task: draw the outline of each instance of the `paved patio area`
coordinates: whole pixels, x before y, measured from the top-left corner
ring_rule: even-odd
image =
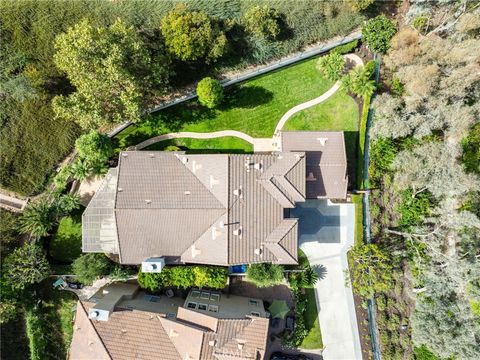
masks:
[[[345,277],[344,272],[348,267],[346,254],[354,242],[355,209],[353,204],[334,204],[327,200],[312,200],[300,205],[291,212],[291,216],[300,218],[299,231],[299,243],[312,265],[317,265],[318,271],[322,273],[315,287],[315,292],[320,320],[320,325],[324,347],[323,356],[324,360],[361,360],[362,356],[353,296],[351,287],[345,286]]]

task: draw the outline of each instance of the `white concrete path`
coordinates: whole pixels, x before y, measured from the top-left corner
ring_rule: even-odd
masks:
[[[323,243],[316,241],[306,241],[299,238],[300,248],[306,253],[311,265],[317,265],[320,276],[323,272],[323,277],[317,282],[315,289],[321,333],[324,346],[323,357],[326,360],[362,360],[362,355],[353,296],[351,287],[345,286],[345,271],[348,267],[346,253],[354,244],[354,231],[355,208],[353,204],[333,204],[329,201],[329,205],[333,207],[340,207],[339,211],[340,223],[337,230],[340,234],[340,243]],[[333,213],[339,213],[337,208]]]

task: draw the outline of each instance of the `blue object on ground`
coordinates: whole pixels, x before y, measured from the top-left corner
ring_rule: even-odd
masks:
[[[247,265],[245,264],[241,264],[243,265],[238,265],[230,266],[229,271],[229,273],[237,274],[241,274],[246,273],[247,269]]]

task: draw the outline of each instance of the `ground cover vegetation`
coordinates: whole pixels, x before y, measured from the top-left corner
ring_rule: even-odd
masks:
[[[414,358],[421,359],[451,358],[466,359],[480,357],[478,315],[480,265],[478,256],[480,229],[478,197],[479,180],[478,163],[474,160],[478,157],[479,81],[478,77],[480,45],[478,38],[480,28],[479,11],[468,1],[435,3],[412,2],[407,18],[411,22],[420,14],[428,19],[428,24],[419,31],[407,25],[394,36],[383,59],[382,86],[383,92],[375,100],[375,111],[373,119],[370,170],[372,234],[375,245],[385,256],[391,271],[388,288],[374,290],[377,307],[377,318],[383,356],[392,359]],[[369,268],[378,266],[373,260]]]
[[[166,91],[197,81],[206,74],[215,75],[224,71],[239,68],[287,54],[313,42],[348,33],[362,22],[364,16],[341,2],[301,1],[292,5],[280,0],[255,2],[209,1],[186,0],[184,6],[175,1],[126,2],[86,1],[66,2],[29,0],[19,2],[7,1],[0,4],[1,63],[2,130],[0,140],[2,149],[0,185],[25,195],[41,192],[47,183],[49,174],[56,163],[70,151],[81,130],[109,126],[113,123],[127,120],[138,121],[147,108],[160,100]],[[19,151],[23,157],[16,156]]]

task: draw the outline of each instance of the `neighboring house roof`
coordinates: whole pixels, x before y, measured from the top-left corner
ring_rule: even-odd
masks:
[[[138,264],[148,258],[162,256],[177,258],[184,262],[224,265],[270,261],[285,264],[295,264],[297,257],[297,243],[290,240],[297,239],[296,219],[284,219],[284,207],[294,207],[295,202],[305,200],[305,157],[303,153],[281,153],[277,155],[190,155],[168,152],[128,151],[121,153],[118,168],[111,172],[85,212],[84,221],[89,220],[83,228],[83,251],[100,251],[104,249],[102,237],[102,233],[98,228],[108,227],[108,236],[117,240],[118,253],[121,264]],[[100,219],[96,223],[94,218],[98,212]],[[112,186],[117,187],[113,198]],[[99,203],[96,199],[109,199]],[[96,212],[97,206],[102,208]]]
[[[263,359],[265,354],[268,332],[269,320],[265,318],[247,316],[243,319],[218,319],[183,308],[178,308],[177,319],[169,319],[162,314],[144,311],[118,309],[111,314],[108,321],[88,320],[88,310],[95,304],[87,302],[78,302],[77,313],[69,359],[75,360],[86,359],[151,359],[174,360],[194,359],[209,360],[226,358],[233,359]]]
[[[347,161],[345,147],[344,132],[335,132],[283,131],[281,134],[281,145],[282,151],[302,151],[306,153],[306,198],[321,198],[342,199],[346,198],[348,180],[347,175]]]

